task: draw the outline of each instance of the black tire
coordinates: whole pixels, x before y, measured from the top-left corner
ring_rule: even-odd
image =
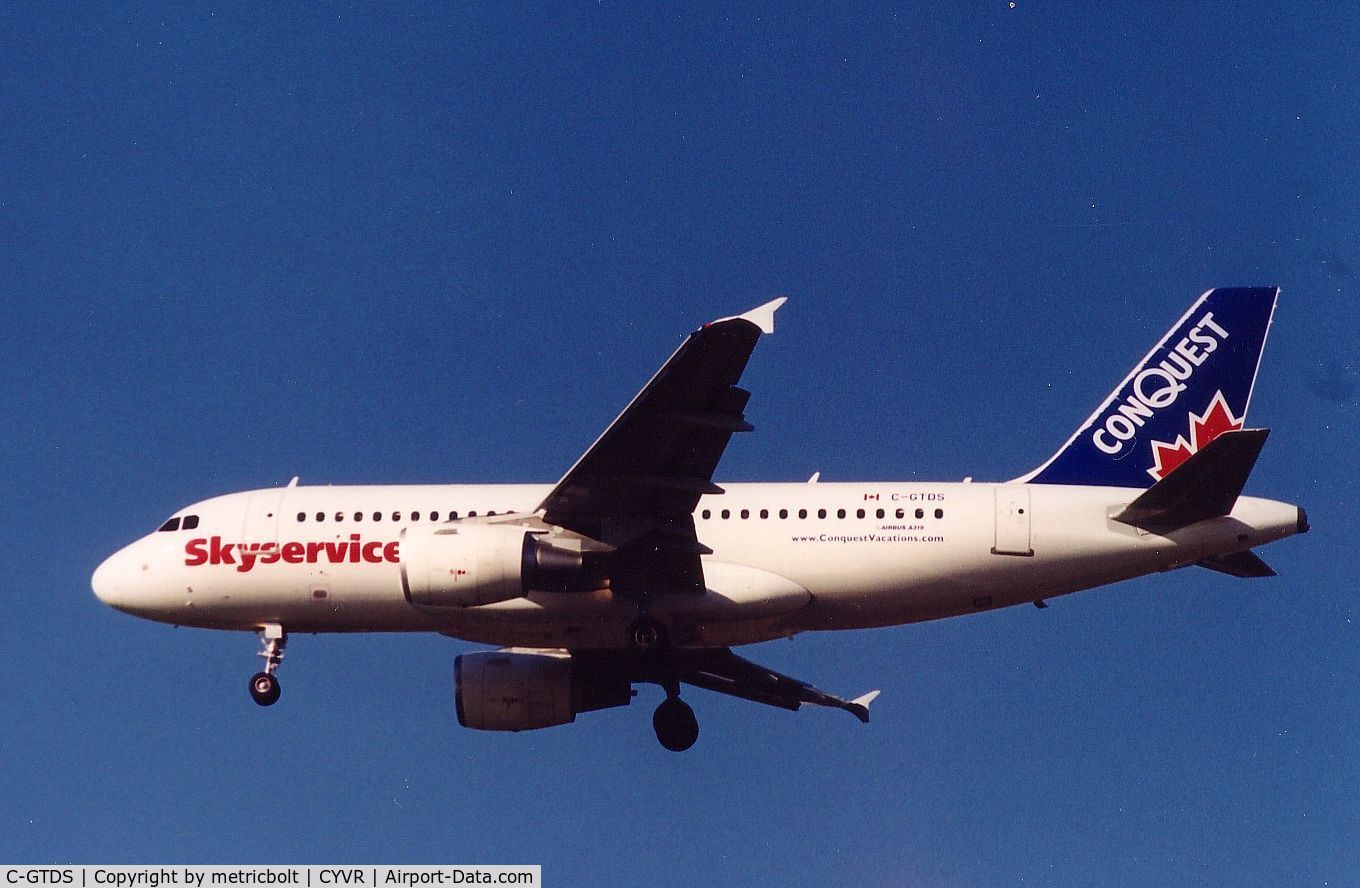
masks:
[[[678,698],[669,698],[659,705],[653,716],[653,724],[658,739],[662,746],[670,751],[681,752],[690,749],[697,740],[699,733],[697,720],[691,707]]]
[[[260,706],[270,706],[277,702],[281,695],[281,688],[277,679],[270,673],[261,672],[256,674],[250,679],[249,688],[252,699]]]
[[[634,649],[647,651],[661,649],[667,645],[667,636],[664,626],[655,620],[647,618],[641,618],[631,624],[628,630],[628,643]]]

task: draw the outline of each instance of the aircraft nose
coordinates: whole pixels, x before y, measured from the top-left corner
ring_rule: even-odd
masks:
[[[91,579],[91,585],[95,595],[103,602],[112,606],[116,606],[121,586],[117,577],[116,555],[103,561],[95,570]]]
[[[105,559],[96,569],[91,578],[91,586],[96,596],[104,603],[119,610],[130,611],[136,606],[134,577],[129,569],[131,560],[128,551],[124,549]]]
[[[95,570],[90,581],[93,592],[102,602],[122,612],[147,619],[172,621],[174,616],[185,603],[182,592],[186,587],[177,585],[173,573],[166,568],[167,553],[161,539],[144,538],[127,546],[105,559]]]

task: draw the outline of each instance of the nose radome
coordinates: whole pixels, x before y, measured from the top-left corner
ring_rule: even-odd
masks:
[[[164,558],[163,547],[159,548],[160,540],[143,538],[110,556],[95,569],[90,582],[95,595],[104,603],[117,610],[135,616],[150,619],[161,619],[163,615],[183,603],[172,584],[167,585],[165,573],[157,567],[157,558]]]
[[[134,548],[130,546],[108,557],[96,569],[91,578],[91,586],[96,596],[107,605],[126,612],[134,612],[141,604],[140,578],[133,568],[138,562],[138,554],[130,550]]]
[[[117,559],[116,554],[102,562],[96,569],[91,578],[91,585],[95,595],[103,602],[112,606],[116,606],[121,585],[117,578],[117,569],[114,563]]]

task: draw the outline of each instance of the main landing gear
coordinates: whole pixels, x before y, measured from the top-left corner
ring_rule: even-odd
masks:
[[[694,713],[691,707],[678,697],[678,684],[671,684],[666,687],[667,699],[660,704],[653,714],[653,724],[658,740],[665,749],[675,752],[682,752],[692,747],[697,740],[699,733],[699,727]]]
[[[276,624],[270,624],[261,628],[258,633],[264,648],[259,654],[265,661],[264,671],[257,673],[250,679],[249,688],[252,699],[260,706],[270,706],[277,702],[281,694],[281,688],[278,680],[274,674],[283,659],[287,637],[282,627]]]
[[[659,682],[665,690],[667,697],[656,709],[653,716],[653,724],[658,740],[665,749],[675,752],[686,751],[697,741],[699,730],[697,720],[691,707],[679,698],[679,681],[667,678]],[[669,639],[664,625],[654,618],[644,615],[632,623],[627,630],[627,640],[630,647],[644,657],[664,656],[664,652],[669,646]]]

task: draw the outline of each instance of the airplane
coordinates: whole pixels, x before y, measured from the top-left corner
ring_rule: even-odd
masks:
[[[806,632],[900,625],[1032,603],[1156,572],[1195,566],[1242,578],[1274,576],[1254,548],[1309,530],[1302,507],[1241,494],[1269,432],[1244,426],[1279,288],[1217,288],[1204,293],[1055,453],[1032,472],[1004,483],[896,481],[716,484],[713,473],[732,435],[753,430],[744,413],[750,394],[737,385],[759,338],[772,330],[782,298],[696,329],[556,484],[371,486],[287,486],[227,494],[190,505],[103,562],[91,577],[96,597],[119,611],[168,624],[258,633],[264,665],[248,684],[254,702],[269,707],[281,697],[277,674],[290,633],[431,632],[497,648],[461,654],[454,661],[454,703],[460,725],[490,731],[523,731],[571,723],[581,713],[628,705],[639,682],[659,685],[666,693],[652,720],[664,748],[683,752],[698,740],[698,720],[679,692],[684,684],[794,711],[807,704],[846,710],[864,723],[878,690],[847,699],[753,663],[732,648]]]

